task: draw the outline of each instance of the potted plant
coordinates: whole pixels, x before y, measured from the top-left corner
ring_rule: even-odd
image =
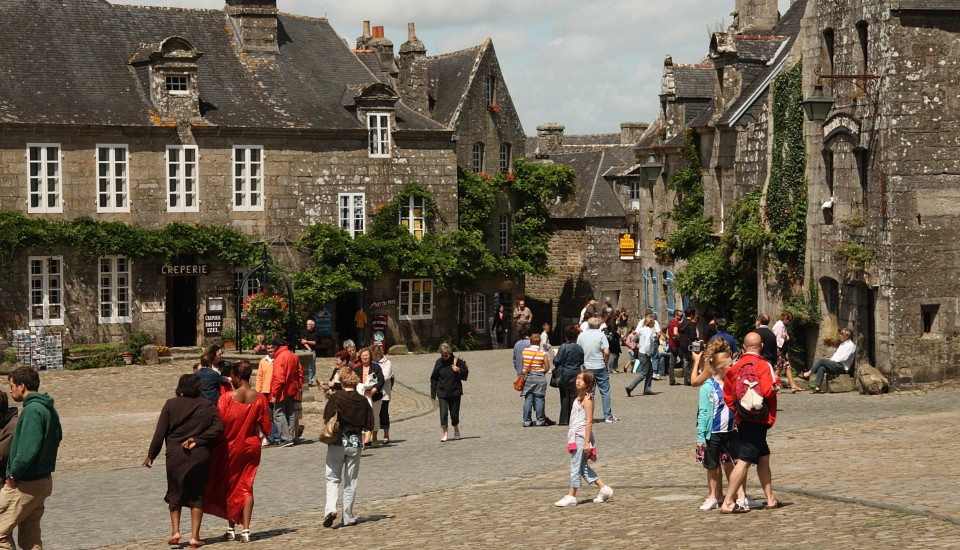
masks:
[[[124,361],[124,364],[129,365],[133,364],[134,355],[131,351],[126,351],[121,353],[121,355]]]
[[[237,348],[236,343],[236,338],[237,334],[235,329],[230,328],[222,331],[221,333],[221,337],[223,341],[223,349],[234,350]]]

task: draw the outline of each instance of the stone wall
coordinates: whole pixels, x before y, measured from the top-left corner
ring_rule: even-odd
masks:
[[[417,182],[430,189],[447,223],[436,230],[445,231],[455,228],[458,220],[455,154],[446,137],[405,136],[402,131],[394,134],[393,155],[385,159],[367,157],[365,132],[342,132],[336,138],[319,136],[232,135],[230,131],[193,127],[192,134],[198,147],[199,213],[166,212],[166,146],[179,143],[177,129],[123,130],[116,128],[60,129],[38,127],[28,134],[9,127],[0,132],[0,210],[26,212],[27,192],[26,143],[59,143],[63,214],[35,214],[50,219],[72,219],[82,216],[156,229],[173,222],[234,226],[255,241],[294,243],[308,226],[318,222],[338,224],[338,192],[365,193],[368,227],[377,208],[391,200],[406,185]],[[97,263],[70,250],[63,250],[64,262],[67,341],[119,340],[132,328],[148,330],[162,343],[167,329],[165,312],[142,312],[142,303],[163,303],[166,295],[166,282],[158,273],[158,260],[132,261],[133,320],[128,325],[99,325],[96,320]],[[96,144],[128,144],[129,151],[130,213],[97,213]],[[232,204],[233,144],[263,146],[264,211],[234,211]],[[0,329],[22,328],[27,324],[27,253],[9,260],[10,269],[0,279],[0,289],[16,306],[0,317]],[[197,279],[201,320],[206,296],[219,294],[215,287],[233,284],[233,268],[209,259],[195,259],[211,265],[211,276]],[[283,263],[296,271],[303,260],[282,246]],[[440,331],[420,327],[411,331],[418,341],[431,341]],[[227,319],[233,319],[232,304],[228,308]],[[34,250],[38,254],[52,255],[49,250]],[[434,297],[439,306],[443,298]],[[396,298],[396,282],[392,294]]]

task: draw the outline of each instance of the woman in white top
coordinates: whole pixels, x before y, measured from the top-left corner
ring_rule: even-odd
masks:
[[[772,331],[776,337],[777,341],[777,361],[774,367],[776,376],[782,376],[785,370],[793,394],[804,390],[795,383],[792,370],[792,366],[789,361],[786,344],[790,339],[787,329],[787,325],[792,321],[792,314],[788,311],[783,311],[779,319],[773,326]]]
[[[379,414],[379,426],[383,429],[384,435],[381,445],[390,445],[390,437],[389,432],[390,424],[389,407],[394,379],[391,360],[385,356],[381,346],[373,346],[373,360],[379,363],[385,382],[382,390],[383,394],[382,403]],[[373,435],[373,441],[377,441],[378,430],[374,430]]]

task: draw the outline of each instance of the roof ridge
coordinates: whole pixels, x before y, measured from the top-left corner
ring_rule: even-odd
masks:
[[[734,37],[735,39],[744,40],[762,40],[766,41],[779,40],[784,40],[790,38],[786,36],[772,34],[768,35],[740,34],[735,34]]]
[[[479,51],[485,44],[478,44],[480,45],[473,46],[459,50],[451,52],[444,53],[431,56],[427,56],[427,59],[438,59],[456,56],[461,55],[468,53],[472,50],[476,50]]]
[[[705,69],[711,69],[715,68],[715,65],[711,63],[699,63],[695,64],[674,64],[673,67],[676,68],[684,68]]]

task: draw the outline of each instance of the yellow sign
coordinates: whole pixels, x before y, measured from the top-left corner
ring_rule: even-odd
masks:
[[[622,233],[619,237],[619,251],[620,259],[624,261],[631,261],[635,259],[636,254],[636,236],[630,233]]]

